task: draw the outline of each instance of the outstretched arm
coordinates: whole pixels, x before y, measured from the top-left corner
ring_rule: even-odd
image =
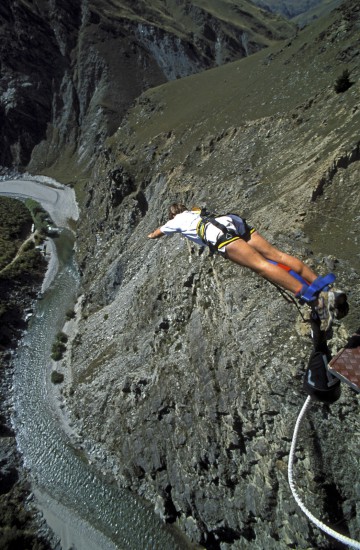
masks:
[[[156,229],[152,232],[149,235],[148,233],[148,238],[153,239],[159,238],[165,235],[164,234],[159,228],[157,229]]]

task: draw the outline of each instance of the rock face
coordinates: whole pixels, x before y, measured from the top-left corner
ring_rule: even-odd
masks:
[[[120,482],[152,501],[167,521],[176,521],[190,538],[208,548],[285,548],[332,547],[298,509],[287,484],[287,460],[294,423],[305,398],[301,383],[312,346],[308,326],[294,306],[286,302],[275,288],[250,273],[177,238],[148,241],[145,235],[166,219],[167,205],[174,200],[216,208],[219,212],[240,211],[266,236],[280,247],[303,258],[321,274],[333,269],[350,296],[351,315],[335,329],[330,344],[334,352],[346,342],[347,334],[358,328],[359,286],[359,259],[354,253],[359,231],[359,147],[358,132],[359,72],[357,68],[359,7],[351,1],[319,26],[303,31],[293,41],[246,60],[148,91],[136,103],[115,135],[105,144],[84,199],[88,216],[83,217],[77,243],[84,288],[84,309],[79,332],[72,347],[71,365],[73,382],[69,404],[83,436],[99,442],[116,463]],[[298,445],[295,477],[308,508],[357,539],[360,527],[356,504],[359,479],[355,439],[359,397],[345,386],[339,401],[331,407],[314,403],[307,417]],[[345,94],[335,94],[334,82],[345,66],[350,68],[353,84]]]
[[[154,59],[160,55],[157,30],[140,32],[136,13],[128,6],[128,14],[118,31],[94,6],[81,17],[96,37],[96,48],[84,30],[76,65],[77,77],[67,89],[68,127],[70,134],[49,130],[48,141],[33,151],[30,168],[40,170],[40,151],[50,151],[49,164],[61,148],[64,154],[57,158],[57,174],[69,182],[67,144],[78,149],[78,158],[88,166],[96,143],[100,142],[89,179],[76,185],[82,213],[78,228],[77,251],[83,284],[82,314],[77,335],[69,343],[72,386],[63,389],[75,425],[83,438],[101,445],[114,465],[114,472],[121,483],[150,500],[165,520],[175,522],[193,541],[211,549],[331,548],[332,543],[310,524],[292,499],[287,480],[287,461],[294,424],[305,398],[301,385],[312,345],[308,326],[292,303],[287,303],[276,289],[250,272],[176,238],[150,241],[145,236],[166,219],[167,207],[173,201],[204,205],[219,212],[238,211],[279,247],[306,260],[321,275],[332,269],[349,295],[352,311],[342,324],[335,325],[331,346],[333,353],[346,342],[348,334],[357,329],[360,290],[358,244],[359,222],[359,40],[360,8],[355,0],[349,1],[327,19],[280,44],[239,61],[152,88],[170,78]],[[316,403],[310,408],[297,446],[295,476],[302,497],[313,512],[354,538],[360,537],[360,519],[357,507],[359,479],[356,439],[359,397],[344,385],[340,400],[331,407]],[[109,127],[96,106],[110,73],[103,67],[100,49],[110,59],[109,45],[122,44],[131,22],[138,34],[131,34],[129,67],[142,39],[144,67],[140,84],[120,96]],[[349,68],[353,85],[341,95],[334,91],[335,80],[345,68]],[[205,48],[193,58],[206,67]],[[71,107],[74,88],[77,92],[77,112]],[[146,74],[149,89],[133,102],[144,86]],[[105,107],[112,110],[113,95]],[[100,140],[117,128],[111,138]],[[66,42],[75,37],[62,34]]]
[[[182,77],[250,54],[278,40],[292,35],[295,27],[275,16],[265,16],[245,0],[243,11],[232,1],[218,13],[203,3],[157,2],[150,7],[145,2],[136,3],[125,1],[110,2],[60,1],[33,3],[22,0],[15,2],[4,0],[0,8],[1,58],[0,100],[1,140],[0,165],[22,167],[28,165],[33,154],[33,165],[38,168],[51,166],[58,159],[59,153],[68,155],[68,162],[76,151],[76,163],[88,165],[100,142],[117,128],[128,107],[142,91],[171,79]]]

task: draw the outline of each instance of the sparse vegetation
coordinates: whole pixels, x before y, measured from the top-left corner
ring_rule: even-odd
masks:
[[[56,361],[58,361],[62,359],[64,354],[66,350],[66,344],[68,340],[68,338],[66,334],[62,332],[59,332],[56,337],[54,344],[53,343],[52,349],[51,358]]]
[[[31,228],[32,220],[28,210],[23,203],[15,199],[6,197],[0,197],[0,270],[4,268],[15,256],[22,242],[29,233]]]
[[[346,91],[352,86],[352,82],[350,80],[350,71],[346,68],[341,75],[336,80],[334,88],[336,93],[342,93]]]
[[[32,199],[26,199],[25,202],[26,207],[28,208],[30,212],[36,229],[42,234],[46,235],[48,232],[48,226],[53,224],[52,220],[46,211],[42,207],[39,203]]]
[[[63,382],[64,380],[64,375],[55,370],[56,371],[52,371],[51,376],[51,382],[55,384],[59,384]]]

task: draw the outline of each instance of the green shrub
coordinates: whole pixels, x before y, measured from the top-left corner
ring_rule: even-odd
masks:
[[[51,379],[52,383],[57,384],[59,384],[63,382],[64,380],[64,376],[63,374],[58,372],[59,371],[52,371],[51,375]]]
[[[68,340],[68,338],[66,334],[62,332],[59,332],[56,337],[56,339],[52,346],[51,358],[56,361],[58,361],[62,359],[65,352],[67,348],[66,349],[66,344]]]
[[[57,336],[57,340],[60,342],[65,343],[67,343],[68,339],[68,336],[63,332],[59,332]]]
[[[74,309],[69,309],[66,313],[66,318],[67,320],[74,319],[76,314],[75,313]]]
[[[59,342],[54,344],[53,343],[51,357],[54,361],[60,361],[63,357],[63,355],[66,350],[66,346],[63,344]]]
[[[350,80],[350,73],[348,69],[345,69],[341,75],[336,80],[334,88],[336,93],[342,93],[346,91],[352,86],[352,82]]]

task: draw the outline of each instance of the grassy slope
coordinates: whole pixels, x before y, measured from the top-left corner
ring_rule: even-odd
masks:
[[[195,9],[200,9],[218,19],[224,23],[229,24],[249,33],[252,37],[265,46],[272,44],[281,37],[288,36],[294,33],[292,25],[279,16],[260,10],[250,2],[246,0],[196,0],[192,3],[192,9],[189,13],[183,6],[174,0],[167,1],[155,0],[150,5],[146,1],[134,3],[130,1],[119,0],[115,1],[107,0],[98,0],[92,4],[92,10],[100,15],[104,15],[112,19],[119,19],[126,18],[141,23],[146,23],[161,27],[168,32],[176,34],[183,38],[202,34],[204,19],[194,17]]]
[[[28,210],[20,201],[10,198],[4,197],[0,197],[0,270],[4,268],[14,257],[18,249],[29,232],[32,223],[32,219]]]
[[[116,156],[117,147],[122,152],[124,142],[129,143],[128,151],[137,151],[137,166],[148,162],[145,154],[143,159],[140,152],[155,146],[158,160],[158,170],[168,175],[168,192],[175,194],[190,192],[194,181],[201,181],[204,194],[212,197],[211,185],[226,155],[210,154],[219,139],[224,139],[232,148],[231,131],[246,136],[249,141],[242,144],[237,167],[222,167],[221,180],[238,178],[247,180],[246,171],[239,163],[243,155],[254,179],[257,171],[265,185],[259,185],[258,207],[266,209],[269,204],[288,203],[291,192],[304,193],[304,200],[308,201],[317,182],[332,168],[334,160],[342,151],[353,151],[359,138],[357,94],[359,74],[357,55],[359,44],[358,35],[352,25],[355,3],[348,2],[344,17],[337,11],[299,32],[296,38],[242,60],[149,90],[140,99],[128,115],[127,124],[107,142]],[[282,121],[294,128],[286,135],[273,136],[273,150],[268,139],[255,146],[251,127],[258,122],[272,134]],[[355,85],[345,94],[335,94],[334,87],[335,80],[347,66],[351,71],[351,78]],[[319,244],[331,254],[340,253],[339,245],[334,240],[334,247],[330,247],[328,242]],[[187,178],[179,177],[191,162],[192,166]],[[226,202],[226,195],[219,192],[215,202]],[[243,191],[239,189],[238,200],[246,207]],[[194,158],[203,159],[207,153],[208,164]],[[277,151],[272,161],[272,150]],[[200,190],[196,188],[195,193],[199,196]]]
[[[290,18],[294,20],[298,17],[300,21],[303,18],[307,18],[307,14],[311,12],[318,17],[319,17],[328,13],[338,5],[340,4],[342,0],[251,0],[255,5]]]
[[[323,0],[319,5],[315,6],[311,9],[292,18],[292,21],[301,26],[306,25],[310,23],[314,20],[322,17],[340,5],[343,0]]]
[[[197,139],[196,133],[218,133],[230,126],[239,126],[248,121],[291,111],[318,91],[334,84],[336,77],[342,72],[344,65],[333,58],[338,44],[328,45],[321,35],[337,17],[332,15],[300,32],[295,39],[262,51],[245,59],[174,82],[169,83],[146,92],[138,104],[129,114],[129,124],[137,144],[145,143],[159,133],[173,131],[178,137],[191,126],[193,139]],[[144,102],[150,102],[149,116],[144,115],[143,106]],[[141,125],[138,123],[138,116],[142,116]]]

